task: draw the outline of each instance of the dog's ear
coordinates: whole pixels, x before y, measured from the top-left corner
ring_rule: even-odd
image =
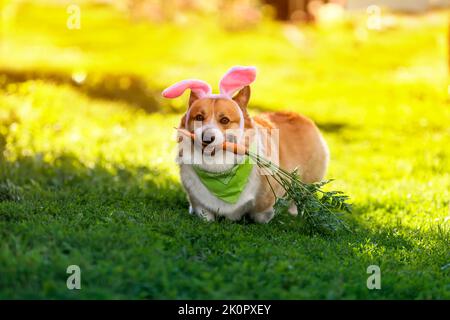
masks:
[[[211,93],[211,87],[205,82],[201,80],[193,79],[189,79],[178,82],[171,86],[167,88],[162,92],[162,96],[166,98],[176,98],[183,94],[189,88],[191,92],[189,102],[189,106],[196,100],[200,98],[204,97]]]
[[[250,85],[254,81],[256,77],[256,67],[235,66],[228,70],[226,74],[222,78],[219,83],[220,93],[229,97],[231,97],[237,92],[241,90],[246,86]]]
[[[250,87],[251,86],[247,85],[238,92],[232,99],[239,105],[241,109],[246,110],[250,97],[251,92]]]
[[[191,106],[194,102],[200,98],[198,94],[194,91],[192,90],[190,93],[189,101],[188,106],[188,107],[192,107]]]

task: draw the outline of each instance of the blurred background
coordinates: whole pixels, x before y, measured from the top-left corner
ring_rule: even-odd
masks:
[[[332,129],[349,124],[368,125],[372,123],[383,126],[392,121],[411,124],[419,120],[412,103],[426,106],[427,112],[447,100],[448,0],[415,0],[411,1],[367,0],[278,0],[208,0],[81,0],[77,1],[49,0],[35,1],[11,0],[2,2],[2,19],[0,72],[3,112],[12,98],[34,101],[39,92],[45,102],[45,117],[59,117],[58,112],[81,114],[77,110],[84,104],[99,103],[144,113],[148,115],[183,112],[186,100],[162,101],[160,91],[174,82],[191,77],[202,78],[215,86],[225,70],[234,65],[256,65],[259,71],[251,103],[254,110],[291,110],[305,113]],[[62,93],[71,95],[70,101],[58,102]],[[22,102],[11,111],[16,113],[24,108]],[[26,108],[36,109],[34,102]]]
[[[1,102],[0,117],[2,156],[12,160],[21,155],[44,155],[49,161],[63,152],[73,153],[84,162],[96,162],[103,158],[162,166],[173,173],[171,130],[185,108],[186,98],[162,101],[160,91],[175,82],[187,78],[201,78],[215,86],[225,71],[233,65],[255,65],[258,69],[258,78],[253,87],[251,109],[255,112],[270,110],[288,110],[301,112],[313,118],[332,140],[336,138],[335,155],[339,157],[344,136],[353,141],[358,136],[385,138],[395,128],[405,130],[443,124],[443,114],[448,108],[448,0],[379,1],[357,0],[314,1],[302,0],[211,0],[89,0],[70,1],[58,0],[13,0],[1,2],[2,19],[0,73]]]
[[[377,257],[392,269],[382,280],[392,288],[381,292],[380,297],[445,297],[449,289],[442,266],[448,262],[448,234],[439,229],[449,222],[450,175],[449,40],[449,0],[328,0],[72,0],[3,0],[0,5],[1,17],[0,52],[0,255],[0,297],[69,297],[70,293],[59,285],[65,282],[65,267],[79,260],[89,269],[90,288],[81,292],[85,297],[265,297],[339,297],[369,297],[360,273]],[[195,77],[210,82],[215,93],[222,74],[233,65],[252,65],[258,68],[258,77],[251,90],[250,113],[281,110],[297,111],[315,120],[332,150],[328,178],[336,178],[332,188],[349,193],[356,209],[351,219],[359,226],[351,237],[332,242],[303,238],[306,249],[313,240],[319,253],[295,249],[288,256],[313,279],[305,282],[301,272],[287,270],[286,244],[299,239],[291,219],[278,216],[270,231],[258,235],[259,226],[223,225],[200,226],[186,214],[188,205],[180,185],[175,160],[175,130],[186,107],[187,96],[164,101],[159,93],[178,80]],[[243,245],[257,240],[274,244],[268,256],[251,255],[255,249]],[[226,232],[244,239],[221,248],[221,240],[209,236]],[[317,271],[317,261],[327,268],[349,265],[344,274]],[[274,264],[256,274],[253,267],[265,265],[259,258]],[[205,248],[222,254],[215,261]],[[239,254],[253,260],[245,265],[239,261]],[[243,278],[230,277],[234,265]],[[218,273],[216,267],[230,268],[230,273]],[[211,228],[211,233],[204,239],[203,228]],[[257,289],[257,283],[277,286]],[[252,279],[267,275],[267,282]]]

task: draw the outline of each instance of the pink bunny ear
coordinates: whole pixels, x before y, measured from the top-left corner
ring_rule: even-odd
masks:
[[[200,98],[210,94],[212,91],[210,86],[206,82],[199,80],[193,79],[189,79],[178,82],[167,88],[162,92],[162,96],[166,98],[174,98],[178,97],[183,94],[185,90],[190,89],[194,93]]]
[[[244,87],[251,84],[255,80],[256,76],[256,67],[252,67],[234,66],[224,75],[219,84],[220,92],[222,94],[232,97],[234,93],[238,91]]]

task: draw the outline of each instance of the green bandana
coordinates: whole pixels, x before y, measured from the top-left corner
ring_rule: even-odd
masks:
[[[236,203],[245,187],[253,167],[248,156],[245,156],[244,161],[227,171],[216,173],[205,171],[194,165],[193,167],[199,178],[205,187],[218,198],[229,203]]]

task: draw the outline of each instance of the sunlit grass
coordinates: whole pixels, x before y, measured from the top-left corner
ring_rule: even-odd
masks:
[[[65,28],[65,8],[21,5],[2,43],[0,66],[0,148],[0,297],[27,298],[331,298],[449,298],[450,225],[450,112],[447,94],[446,13],[414,17],[397,17],[397,27],[380,32],[363,30],[364,16],[351,17],[339,27],[287,26],[268,21],[253,29],[229,33],[210,20],[197,18],[182,25],[130,21],[120,13],[103,6],[83,7],[82,29],[74,32]],[[174,161],[174,132],[186,100],[162,101],[157,95],[162,88],[183,78],[199,77],[215,85],[224,71],[234,64],[257,65],[259,74],[252,93],[252,114],[265,110],[295,110],[316,120],[332,150],[328,178],[335,178],[332,187],[349,193],[356,209],[349,222],[355,232],[328,238],[300,235],[298,221],[288,216],[278,216],[268,225],[222,222],[208,224],[189,216]],[[83,291],[71,292],[65,288],[66,266],[79,263],[83,271]],[[366,267],[377,263],[382,269],[382,291],[369,291],[366,287]],[[141,89],[141,80],[149,90]]]

